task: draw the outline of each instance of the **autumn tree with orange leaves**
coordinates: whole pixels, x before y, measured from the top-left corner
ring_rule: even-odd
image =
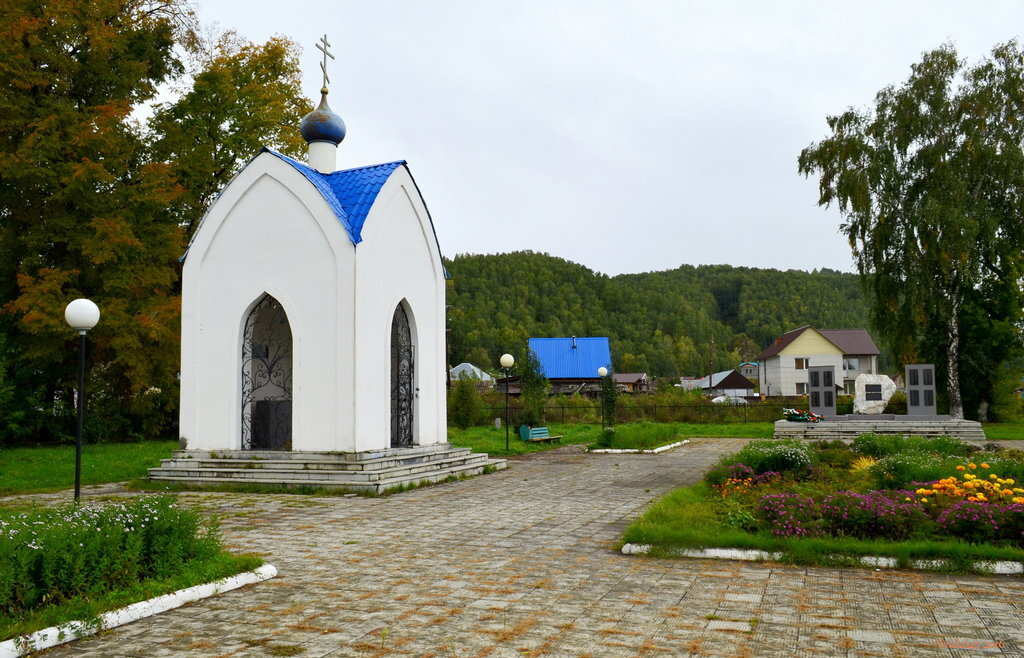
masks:
[[[180,264],[190,230],[215,192],[242,163],[259,151],[252,138],[234,139],[231,126],[281,148],[295,146],[274,140],[309,104],[298,95],[296,47],[283,38],[261,47],[232,37],[204,50],[193,11],[184,0],[9,0],[0,7],[0,273],[0,442],[60,440],[73,432],[76,337],[63,320],[63,308],[75,297],[88,297],[100,305],[102,320],[89,334],[87,439],[112,441],[160,436],[175,421],[179,360]],[[265,75],[255,101],[253,86],[236,94],[234,107],[221,105],[216,97],[196,98],[190,83],[201,81],[209,69],[219,69],[224,91],[254,70]],[[185,85],[175,102],[156,108],[148,128],[136,118],[136,110],[152,102],[162,85]],[[175,111],[187,102],[194,117],[217,117],[225,134],[210,136]],[[211,165],[208,144],[214,138],[230,144],[232,149]],[[273,107],[271,113],[252,112],[261,102]],[[187,76],[188,61],[200,63],[195,75]],[[289,84],[273,86],[278,77]]]

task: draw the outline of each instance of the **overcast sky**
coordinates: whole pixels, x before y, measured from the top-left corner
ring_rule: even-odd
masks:
[[[286,35],[303,46],[304,88],[315,101],[321,84],[317,40],[326,32],[337,59],[329,63],[332,108],[345,120],[349,133],[339,150],[339,169],[406,159],[431,211],[443,254],[507,252],[528,249],[566,258],[607,274],[669,269],[685,264],[724,264],[807,270],[824,267],[854,271],[849,248],[839,230],[839,213],[817,207],[817,181],[796,174],[799,150],[827,136],[826,116],[853,106],[867,106],[882,87],[903,81],[922,52],[952,40],[962,56],[976,62],[997,44],[1017,37],[1024,24],[1024,3],[932,0],[925,2],[658,2],[423,0],[370,1],[304,0],[260,3],[249,0],[198,0],[200,18],[259,42],[274,34]]]

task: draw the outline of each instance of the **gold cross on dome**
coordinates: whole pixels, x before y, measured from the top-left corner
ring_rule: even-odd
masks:
[[[320,65],[323,73],[323,86],[326,90],[327,85],[330,81],[327,71],[327,58],[335,59],[334,55],[327,50],[331,45],[327,40],[326,34],[324,34],[321,40],[316,44],[316,48],[322,51],[324,55],[323,60]]]

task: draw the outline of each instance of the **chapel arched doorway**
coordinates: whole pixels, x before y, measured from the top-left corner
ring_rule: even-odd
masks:
[[[281,304],[269,294],[265,294],[247,316],[242,336],[241,449],[246,450],[275,450],[288,451],[292,449],[292,334],[286,312]]]
[[[413,422],[415,402],[414,370],[415,366],[414,361],[415,353],[409,317],[403,304],[399,303],[393,315],[391,338],[391,448],[409,447],[413,446]]]

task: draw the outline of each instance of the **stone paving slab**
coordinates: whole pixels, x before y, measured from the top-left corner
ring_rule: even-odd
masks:
[[[918,572],[826,569],[695,559],[664,560],[622,555],[613,548],[623,528],[655,498],[674,487],[692,483],[724,452],[738,450],[744,440],[698,440],[662,455],[589,455],[572,446],[511,460],[508,471],[377,499],[183,492],[181,500],[220,515],[227,543],[235,550],[258,552],[281,571],[275,580],[224,594],[44,653],[48,656],[515,656],[534,655],[569,656],[926,656],[1019,655],[1024,642],[1024,578],[953,576]],[[116,486],[100,492],[117,495]]]

